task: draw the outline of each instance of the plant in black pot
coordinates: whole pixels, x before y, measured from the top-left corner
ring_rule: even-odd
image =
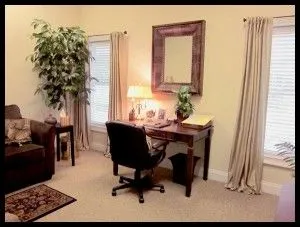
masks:
[[[193,112],[194,110],[194,106],[191,102],[191,96],[190,87],[185,85],[180,87],[178,92],[177,93],[177,100],[175,113],[177,117],[177,122],[180,123],[184,120],[188,118]]]
[[[89,104],[88,100],[90,89],[86,87],[86,81],[93,79],[85,70],[86,66],[91,58],[88,48],[87,35],[78,27],[62,27],[54,28],[46,21],[40,19],[36,19],[31,23],[35,31],[32,35],[36,42],[33,53],[28,57],[34,66],[33,70],[37,72],[40,83],[36,89],[35,94],[41,93],[44,97],[46,106],[55,109],[61,110],[63,106],[67,113],[67,100],[74,102],[80,100]]]

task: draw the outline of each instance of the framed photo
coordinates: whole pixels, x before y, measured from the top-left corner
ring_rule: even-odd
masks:
[[[164,109],[159,109],[158,112],[157,119],[160,120],[164,120],[165,118],[166,110]]]

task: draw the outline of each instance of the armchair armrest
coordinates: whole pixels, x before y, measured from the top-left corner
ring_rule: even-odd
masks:
[[[33,143],[44,146],[45,148],[45,154],[47,169],[49,170],[49,174],[54,174],[55,170],[55,152],[54,148],[55,132],[55,127],[51,125],[41,122],[35,120],[31,120],[30,123],[32,141]]]

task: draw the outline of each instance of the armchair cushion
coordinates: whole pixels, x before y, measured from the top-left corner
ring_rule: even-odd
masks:
[[[44,160],[45,156],[45,151],[44,147],[39,145],[33,144],[27,144],[19,147],[11,145],[6,147],[5,150],[5,169],[17,168],[32,163],[40,162]]]
[[[30,142],[31,140],[30,120],[25,118],[23,119],[7,119],[8,121],[8,125],[7,123],[8,128],[7,133],[8,141],[6,138],[5,142],[6,144],[13,143],[21,143]]]

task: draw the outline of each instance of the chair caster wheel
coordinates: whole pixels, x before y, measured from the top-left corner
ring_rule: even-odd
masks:
[[[139,198],[139,203],[144,203],[144,198]]]
[[[124,183],[124,181],[121,177],[119,180],[119,183]]]
[[[164,188],[160,188],[160,192],[163,193],[165,192],[165,189]]]
[[[112,191],[112,196],[116,196],[116,191]]]

